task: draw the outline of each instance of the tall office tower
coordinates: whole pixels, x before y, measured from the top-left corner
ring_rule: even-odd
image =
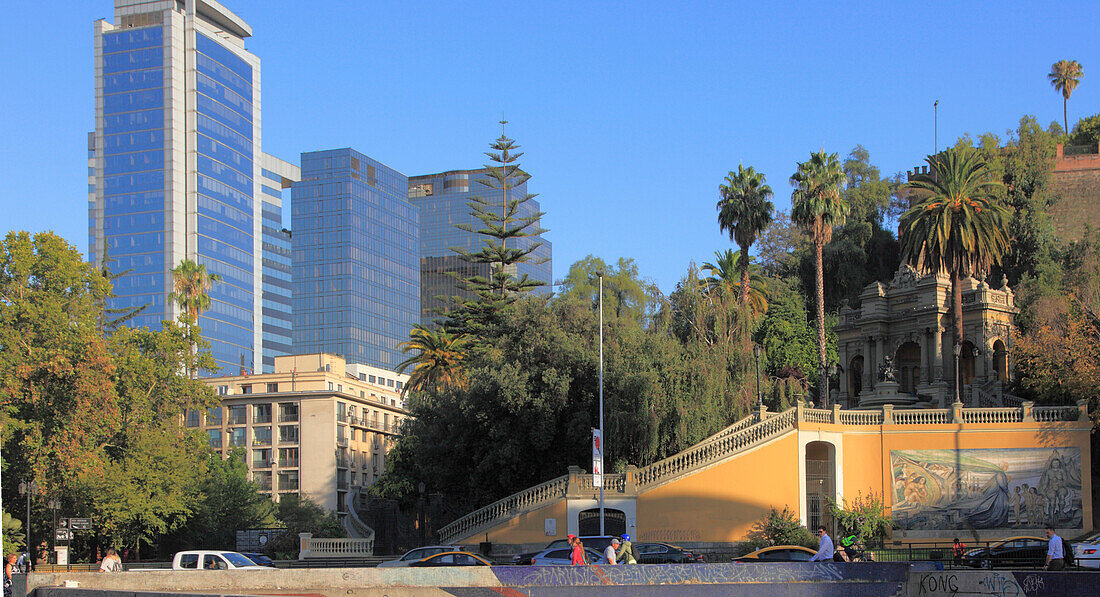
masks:
[[[419,321],[420,306],[419,245],[418,209],[408,201],[406,176],[354,150],[345,148],[301,154],[301,181],[292,185],[293,315],[293,354],[321,352],[343,356],[349,364],[367,364],[391,370],[405,358],[397,345],[407,340],[412,326]]]
[[[290,189],[292,184],[300,179],[299,167],[264,153],[261,160],[262,251],[262,372],[269,373],[274,372],[274,357],[291,354],[292,338],[291,263],[291,232],[283,225],[283,189]]]
[[[89,144],[93,157],[94,182],[90,188],[89,259],[99,267],[106,259],[112,271],[125,274],[115,281],[114,308],[148,307],[128,325],[159,328],[163,319],[174,319],[180,311],[168,298],[173,289],[172,268],[189,258],[222,278],[210,291],[211,307],[198,321],[220,367],[230,371],[257,369],[262,358],[261,299],[261,220],[260,60],[244,49],[244,39],[252,34],[250,26],[215,0],[115,0],[115,25],[99,19],[95,24],[96,121],[94,137]]]
[[[409,178],[409,198],[420,210],[421,225],[420,229],[421,323],[429,325],[450,307],[449,297],[461,299],[471,298],[473,294],[460,288],[455,276],[466,278],[474,275],[489,277],[489,265],[465,262],[452,248],[474,253],[484,247],[480,235],[456,228],[459,223],[481,227],[481,222],[471,215],[468,201],[473,197],[479,197],[502,206],[502,191],[492,189],[477,181],[489,179],[486,169],[444,172]],[[539,235],[511,240],[524,249],[535,243],[543,243],[531,254],[528,262],[517,264],[513,275],[527,274],[530,278],[547,283],[533,292],[549,292],[552,279],[552,243]],[[528,217],[540,211],[539,201],[532,199],[521,206],[518,217]],[[508,190],[508,199],[520,199],[528,193],[524,183]]]

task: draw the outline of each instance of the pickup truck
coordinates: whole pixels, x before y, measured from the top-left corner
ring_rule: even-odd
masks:
[[[273,568],[258,565],[254,562],[238,552],[210,550],[192,550],[177,552],[173,558],[172,570],[234,570],[238,569],[253,570],[269,570]]]

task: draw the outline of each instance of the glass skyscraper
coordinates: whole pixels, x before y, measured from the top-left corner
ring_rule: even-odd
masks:
[[[460,289],[454,274],[464,278],[476,275],[488,277],[490,272],[487,264],[467,263],[451,249],[475,252],[483,247],[481,235],[456,228],[460,223],[481,227],[481,222],[471,215],[468,201],[474,197],[480,197],[493,204],[502,205],[502,191],[490,189],[477,180],[488,180],[487,169],[452,171],[409,178],[409,200],[420,209],[420,227],[421,323],[428,325],[450,306],[449,296],[461,299],[472,298],[472,293]],[[530,278],[550,284],[552,280],[552,243],[539,235],[509,240],[524,249],[536,243],[543,243],[530,254],[528,262],[517,265],[513,275],[527,274]],[[529,217],[541,211],[539,202],[533,198],[520,207],[518,217]],[[526,182],[508,190],[509,199],[520,199],[528,194]],[[550,292],[550,286],[542,286],[533,292]],[[538,229],[537,222],[531,229]]]
[[[419,229],[418,209],[408,201],[408,181],[406,176],[350,148],[304,153],[301,158],[301,181],[292,185],[293,317],[293,353],[327,353],[343,356],[349,364],[359,363],[391,370],[405,358],[397,345],[407,340],[412,326],[420,320]]]
[[[210,291],[211,307],[198,321],[220,367],[229,371],[258,369],[262,358],[262,229],[259,59],[244,49],[244,38],[252,36],[249,25],[214,0],[115,0],[115,25],[99,20],[95,25],[96,125],[90,142],[89,259],[98,266],[108,259],[111,271],[126,273],[116,280],[112,308],[149,307],[129,325],[159,328],[162,319],[175,319],[180,310],[167,299],[173,289],[172,268],[190,258],[222,278]]]
[[[274,372],[274,357],[292,354],[292,335],[291,232],[283,225],[283,198],[290,199],[289,190],[292,184],[300,179],[300,167],[263,153],[261,167],[262,247],[262,372],[269,373]]]

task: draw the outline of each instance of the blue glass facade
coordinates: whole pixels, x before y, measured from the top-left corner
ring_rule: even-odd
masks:
[[[171,270],[185,259],[192,259],[221,278],[210,290],[211,305],[198,322],[220,368],[230,371],[258,369],[261,249],[255,161],[259,152],[257,71],[258,61],[240,46],[251,33],[248,25],[217,3],[172,3],[155,0],[115,0],[117,26],[101,21],[96,22],[97,128],[89,143],[89,258],[98,266],[108,259],[111,271],[125,274],[115,280],[115,295],[109,306],[120,310],[146,305],[146,310],[127,325],[159,328],[163,320],[173,319],[180,310],[167,301],[173,285]]]
[[[292,335],[291,233],[282,226],[282,191],[285,179],[277,173],[264,169],[262,173],[262,205],[262,313],[263,373],[274,373],[274,356],[291,355]]]
[[[115,295],[108,306],[112,308],[130,308],[149,305],[143,313],[131,320],[130,325],[157,328],[166,316],[166,272],[172,268],[165,261],[165,137],[164,38],[162,26],[107,32],[102,37],[102,147],[89,148],[102,156],[103,166],[102,182],[103,210],[101,227],[90,221],[89,254],[102,260],[104,248],[112,271],[128,273],[115,281]],[[103,238],[96,236],[97,228],[102,230]]]
[[[196,154],[197,176],[196,261],[222,278],[210,291],[211,308],[200,317],[199,324],[210,343],[214,357],[225,369],[254,368],[254,273],[258,265],[255,257],[253,227],[253,173],[252,68],[247,62],[202,33],[196,33]]]
[[[488,266],[467,263],[458,258],[453,248],[474,253],[483,247],[481,236],[455,227],[461,224],[480,226],[480,222],[470,214],[469,200],[474,197],[481,197],[497,206],[502,204],[502,192],[490,189],[480,182],[489,180],[485,170],[481,169],[417,176],[409,179],[409,199],[420,210],[421,298],[421,322],[427,325],[437,318],[438,311],[449,306],[440,297],[468,298],[469,293],[459,289],[452,273],[465,277],[473,275],[488,276]],[[510,240],[523,248],[542,242],[531,255],[527,263],[518,264],[516,273],[550,284],[552,280],[552,244],[540,235]],[[541,211],[539,202],[533,198],[519,207],[519,217],[529,217]],[[523,198],[527,193],[527,183],[508,189],[509,199]],[[543,286],[533,292],[550,292],[550,286]]]
[[[294,354],[325,352],[342,356],[348,361],[391,369],[404,358],[397,345],[406,340],[413,325],[420,319],[419,238],[419,214],[407,198],[407,177],[352,149],[340,149],[301,154],[301,180],[292,186],[293,316]]]

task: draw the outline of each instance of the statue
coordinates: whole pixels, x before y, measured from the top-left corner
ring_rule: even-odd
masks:
[[[894,358],[888,355],[884,357],[884,364],[879,367],[879,377],[881,382],[892,382],[896,383],[896,377],[897,371],[894,365]]]

